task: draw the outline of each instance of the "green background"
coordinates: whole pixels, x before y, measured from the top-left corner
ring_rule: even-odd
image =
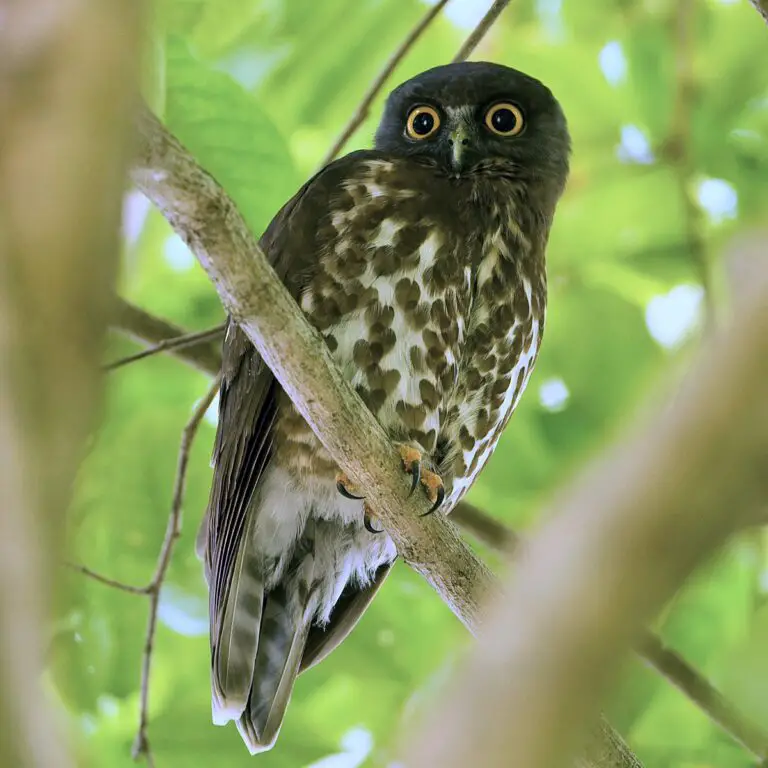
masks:
[[[730,236],[766,219],[768,156],[768,30],[749,2],[694,1],[687,17],[690,41],[680,46],[678,3],[671,0],[514,0],[474,56],[511,65],[546,81],[563,104],[575,142],[571,181],[556,218],[549,254],[550,296],[547,332],[537,370],[494,456],[469,499],[519,530],[533,522],[555,490],[630,422],[650,393],[679,374],[693,351],[701,312],[701,269],[690,242],[702,239],[715,298],[726,294],[722,250]],[[260,233],[276,210],[316,168],[375,75],[427,6],[418,0],[164,0],[155,6],[144,74],[145,96],[170,127],[232,195],[255,232]],[[265,768],[392,766],[399,733],[432,702],[470,642],[460,625],[424,582],[400,565],[355,632],[329,660],[299,680],[276,750],[255,759]],[[181,429],[208,385],[207,378],[170,357],[158,356],[110,373],[103,423],[80,475],[69,527],[71,558],[125,583],[144,584],[150,579],[167,520]],[[183,530],[162,596],[151,686],[150,738],[158,767],[252,764],[234,727],[216,728],[210,723],[206,588],[193,549],[209,481],[213,419],[204,421],[192,453]],[[148,602],[67,572],[70,599],[59,607],[51,647],[51,688],[63,703],[78,747],[89,765],[127,767],[137,723],[140,665]],[[679,594],[658,622],[665,640],[692,661],[758,722],[768,726],[768,560],[764,534],[751,534],[736,542]],[[757,763],[672,687],[638,662],[630,661],[607,712],[648,768],[739,768]],[[218,299],[200,267],[149,204],[135,193],[128,195],[120,291],[126,298],[189,329],[202,329],[224,319]],[[396,71],[391,84],[451,58],[489,2],[453,0]],[[346,149],[369,146],[382,98]],[[116,333],[110,336],[108,360],[132,352],[137,347]],[[692,88],[680,90],[680,60],[689,61]],[[674,135],[682,139],[683,154],[669,150]]]

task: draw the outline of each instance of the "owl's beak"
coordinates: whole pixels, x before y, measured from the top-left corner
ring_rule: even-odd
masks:
[[[450,134],[449,143],[451,147],[451,156],[453,169],[458,175],[464,167],[462,162],[466,148],[469,143],[468,133],[466,129],[463,125],[458,125]]]

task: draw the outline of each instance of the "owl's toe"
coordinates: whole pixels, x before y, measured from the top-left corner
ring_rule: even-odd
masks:
[[[364,503],[364,526],[367,531],[373,534],[378,534],[383,532],[383,529],[377,529],[373,527],[371,520],[374,516],[370,508],[367,503]]]
[[[423,516],[431,514],[441,507],[445,498],[445,487],[442,478],[438,475],[428,470],[422,470],[420,482],[425,487],[427,496],[433,505]]]
[[[435,512],[442,504],[445,498],[445,489],[443,481],[439,475],[423,467],[423,456],[419,450],[408,444],[398,444],[398,448],[403,464],[404,470],[412,475],[411,489],[409,495],[412,495],[419,483],[425,488],[427,496],[433,505],[425,515]]]
[[[338,472],[336,476],[336,487],[340,495],[351,500],[360,500],[364,498],[363,496],[356,495],[352,492],[357,490],[354,484],[344,472]]]

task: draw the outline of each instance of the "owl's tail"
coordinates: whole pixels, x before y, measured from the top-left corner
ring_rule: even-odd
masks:
[[[271,749],[277,738],[299,669],[314,611],[310,598],[314,569],[314,550],[312,536],[305,538],[299,545],[280,582],[268,592],[265,587],[267,577],[261,557],[248,546],[245,536],[235,563],[219,629],[212,644],[212,706],[214,723],[222,725],[231,720],[237,720],[237,728],[252,755]]]

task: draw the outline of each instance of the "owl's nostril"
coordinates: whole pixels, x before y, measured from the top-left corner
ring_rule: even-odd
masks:
[[[469,140],[466,138],[464,138],[461,143],[466,146],[467,145],[469,144]]]
[[[453,146],[454,142],[453,139],[449,139],[448,142],[449,146]]]

